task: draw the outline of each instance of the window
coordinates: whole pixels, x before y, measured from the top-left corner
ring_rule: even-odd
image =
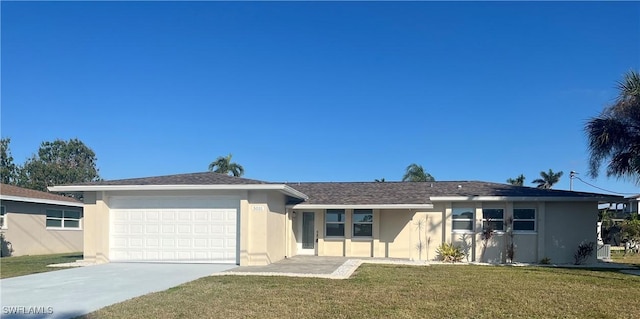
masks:
[[[373,213],[371,209],[355,209],[353,212],[353,237],[372,237]]]
[[[460,231],[474,231],[474,213],[475,209],[471,208],[452,208],[452,215],[453,221],[452,228],[455,232],[457,230]]]
[[[76,211],[50,210],[46,210],[46,228],[60,228],[79,229],[80,225],[81,213]]]
[[[5,229],[7,228],[6,219],[6,210],[5,206],[0,206],[0,228]]]
[[[536,213],[535,209],[527,208],[514,208],[514,212],[513,231],[536,231],[535,225],[535,221]]]
[[[328,237],[343,237],[344,235],[345,211],[341,209],[327,209],[325,216],[325,235]]]
[[[495,231],[504,231],[504,209],[494,209],[484,208],[483,211],[483,229],[489,229],[489,227]]]

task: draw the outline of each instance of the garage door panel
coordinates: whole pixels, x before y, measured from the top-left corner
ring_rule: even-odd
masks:
[[[159,201],[166,204],[167,208],[160,207],[156,199],[137,198],[134,200],[128,198],[114,200],[116,209],[111,208],[110,260],[115,261],[162,261],[237,262],[237,250],[236,242],[237,230],[237,208],[224,207],[232,202],[219,202],[178,199],[177,201]],[[186,208],[180,208],[180,204],[184,204]],[[150,205],[144,206],[145,201]],[[239,204],[235,201],[235,207]]]

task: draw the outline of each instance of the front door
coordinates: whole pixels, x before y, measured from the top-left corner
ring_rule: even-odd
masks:
[[[301,247],[299,247],[299,254],[304,254],[315,255],[315,228],[314,221],[315,217],[313,212],[303,212],[302,215],[301,228],[302,240]]]

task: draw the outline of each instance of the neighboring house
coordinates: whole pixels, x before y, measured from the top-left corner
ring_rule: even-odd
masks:
[[[155,177],[96,182],[79,185],[53,186],[49,190],[63,192],[84,192],[85,229],[84,258],[93,261],[229,262],[244,265],[264,265],[295,255],[378,257],[431,260],[436,258],[436,248],[443,242],[461,245],[471,261],[505,262],[506,258],[505,240],[507,236],[505,222],[514,229],[515,262],[537,262],[546,257],[554,263],[570,263],[579,244],[596,241],[595,225],[598,218],[598,203],[617,201],[622,197],[598,194],[534,188],[473,181],[447,182],[384,182],[269,183],[208,172]],[[482,228],[490,224],[498,231],[485,250],[481,238]],[[596,262],[595,253],[587,262]]]
[[[626,198],[627,201],[628,199],[628,205],[625,207],[625,211],[632,214],[639,214],[640,212],[638,208],[639,208],[640,198],[640,193],[639,195],[631,196]]]
[[[2,256],[13,256],[76,252],[83,252],[83,203],[73,198],[18,187],[4,184],[0,184],[0,231],[4,236]]]

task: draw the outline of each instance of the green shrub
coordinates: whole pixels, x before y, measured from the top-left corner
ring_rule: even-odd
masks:
[[[465,255],[461,249],[461,248],[455,245],[447,243],[443,243],[437,248],[436,252],[438,255],[439,260],[447,262],[459,262],[463,259]]]
[[[545,258],[541,259],[539,263],[542,264],[546,265],[551,264],[551,259],[548,257],[543,257]]]

